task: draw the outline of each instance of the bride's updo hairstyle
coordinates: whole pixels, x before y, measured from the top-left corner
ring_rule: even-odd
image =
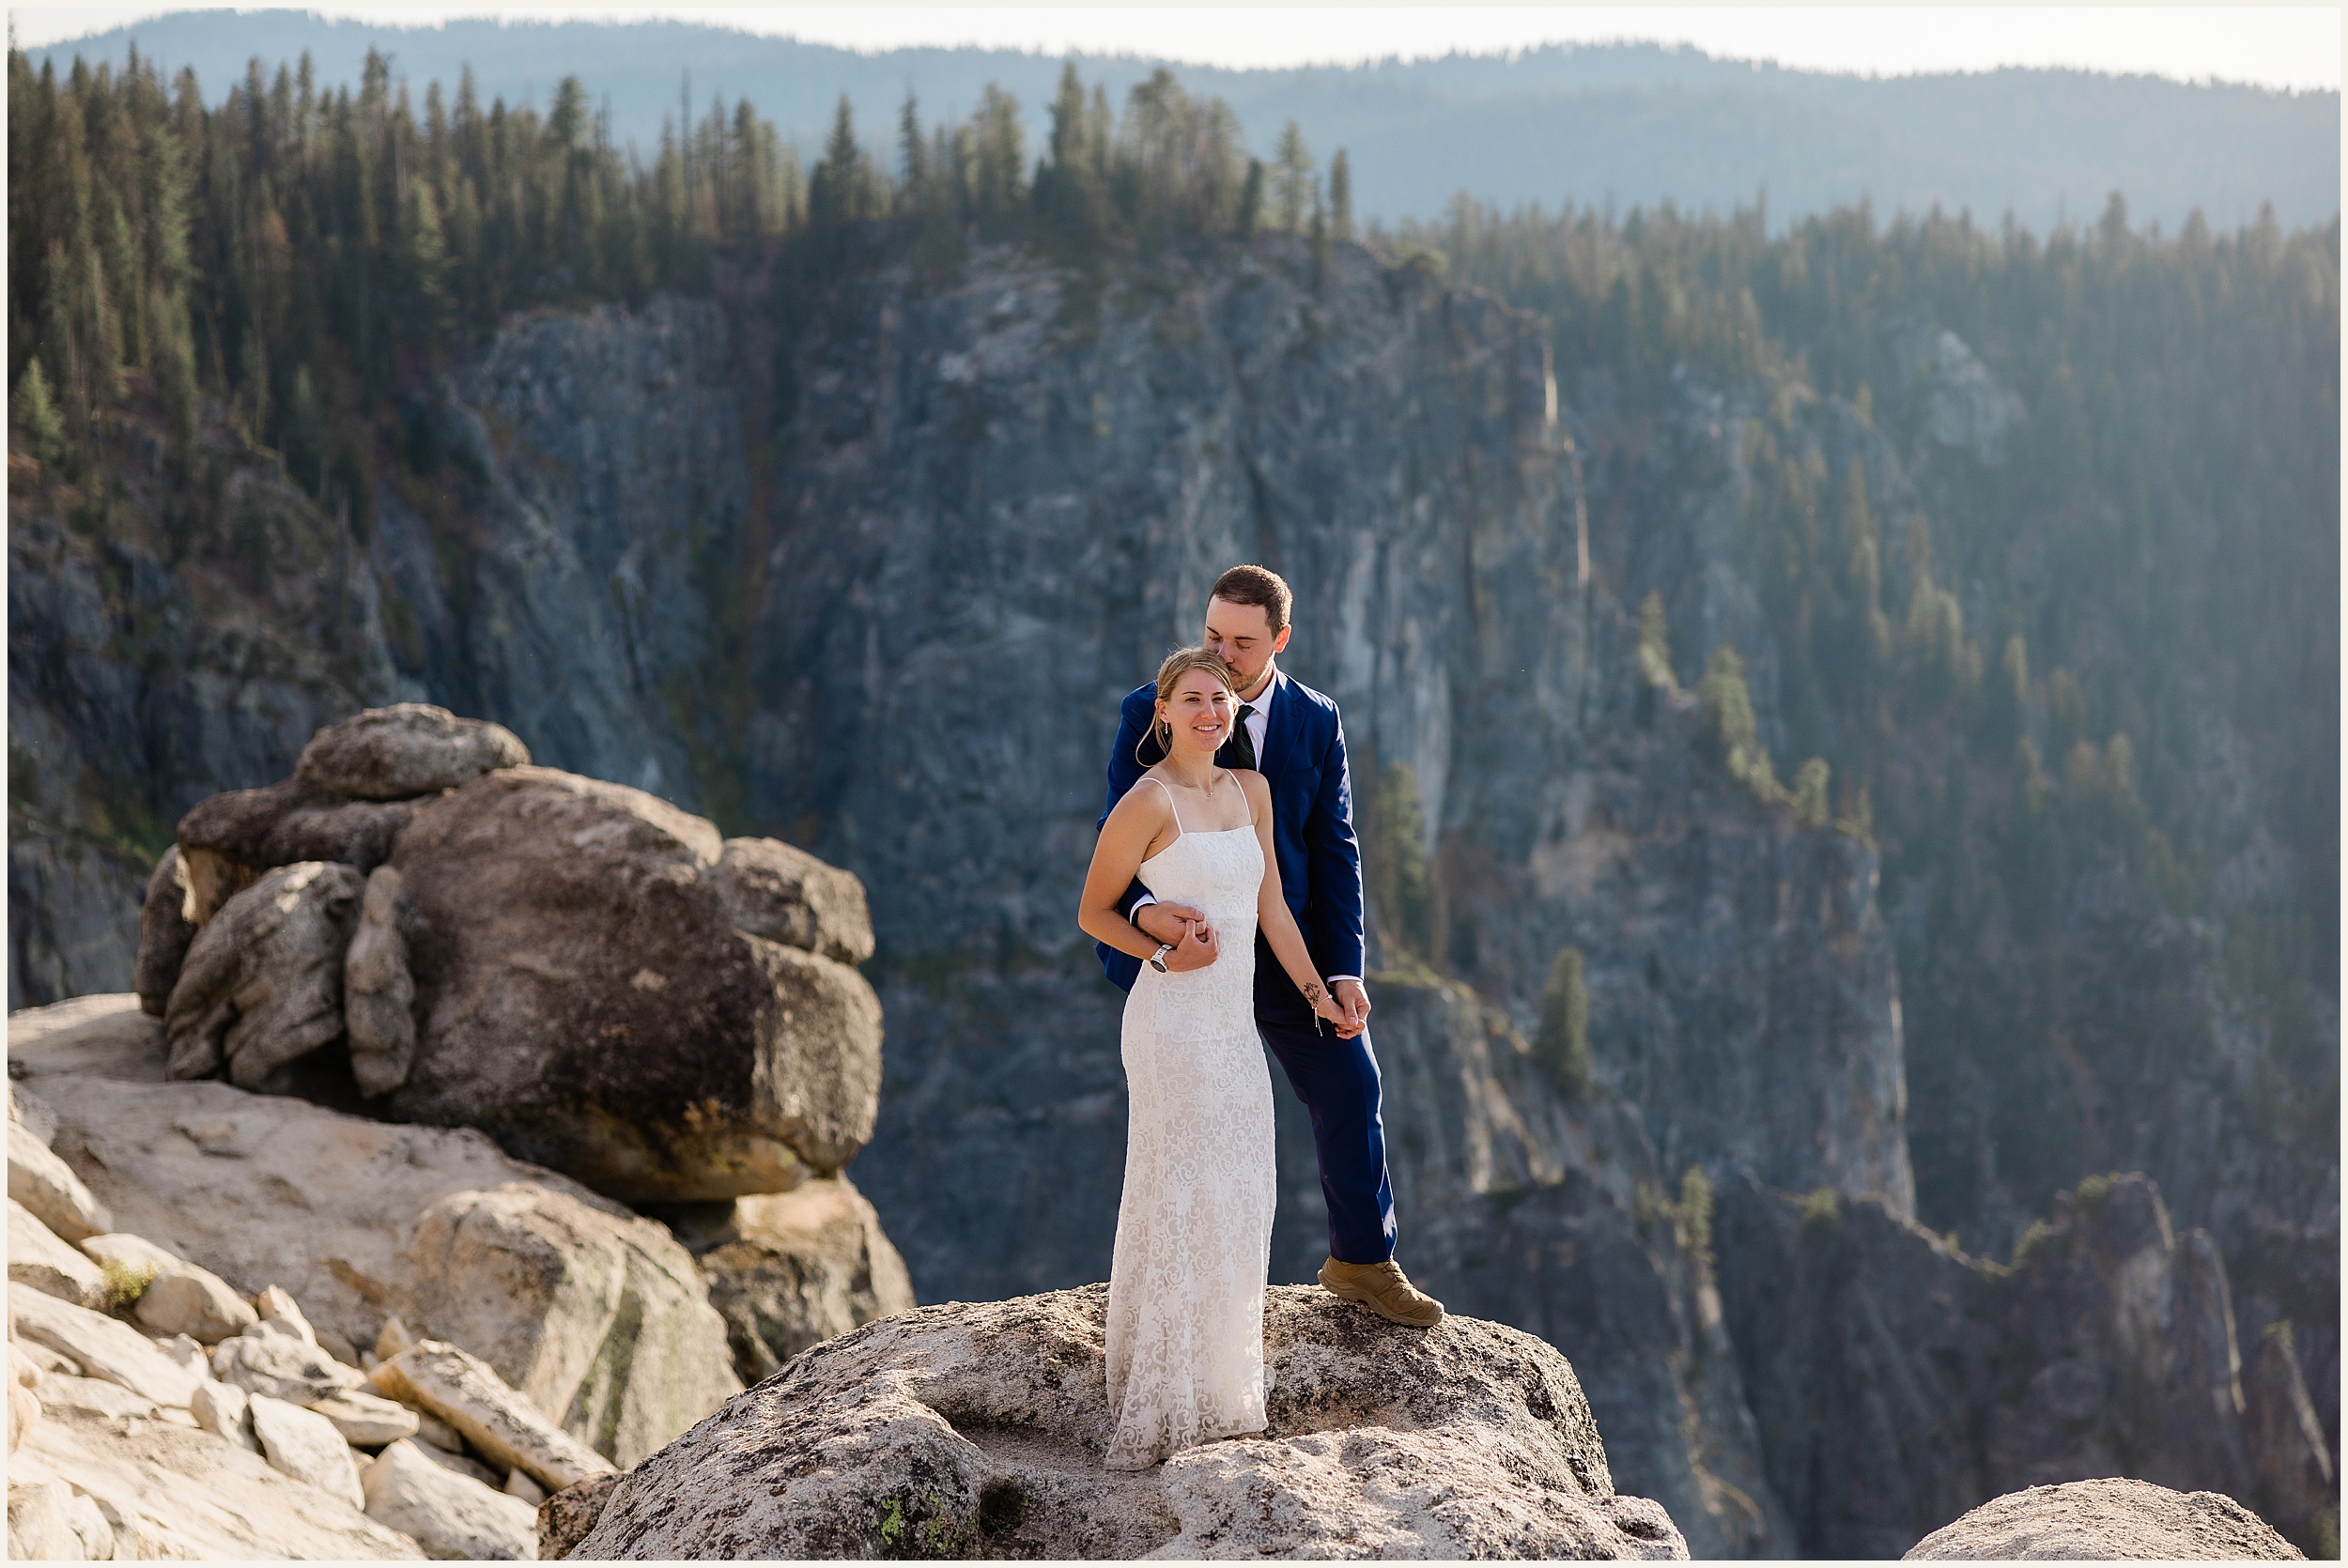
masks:
[[[1201,645],[1177,649],[1162,661],[1156,679],[1156,701],[1162,704],[1169,701],[1182,677],[1194,670],[1204,670],[1230,691],[1236,703],[1238,691],[1235,673],[1218,654]],[[1147,737],[1155,741],[1163,755],[1170,752],[1170,729],[1163,719],[1154,717]],[[1150,765],[1141,756],[1137,742],[1135,761]]]

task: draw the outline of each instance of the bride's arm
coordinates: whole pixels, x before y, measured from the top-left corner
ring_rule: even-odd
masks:
[[[1133,956],[1147,959],[1158,952],[1161,944],[1130,921],[1118,910],[1155,840],[1172,821],[1164,790],[1136,788],[1128,792],[1104,820],[1084,886],[1077,919],[1080,929],[1096,940]],[[1219,940],[1213,932],[1199,926],[1167,956],[1166,967],[1179,973],[1212,963],[1219,953]]]
[[[1259,894],[1258,923],[1274,956],[1318,1016],[1338,1026],[1338,1033],[1345,1037],[1360,1033],[1335,1001],[1316,967],[1284,896],[1273,836],[1273,809],[1268,784],[1259,773],[1242,771],[1237,773],[1247,794],[1265,868]]]

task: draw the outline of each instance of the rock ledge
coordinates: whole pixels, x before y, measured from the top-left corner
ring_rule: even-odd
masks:
[[[1132,1558],[1136,1556],[1685,1559],[1685,1541],[1658,1503],[1614,1494],[1599,1435],[1570,1364],[1531,1334],[1455,1316],[1428,1332],[1398,1329],[1313,1288],[1275,1287],[1267,1297],[1266,1354],[1275,1376],[1265,1435],[1204,1445],[1140,1475],[1109,1474],[1100,1466],[1109,1434],[1103,1358],[1104,1285],[996,1303],[935,1305],[818,1345],[620,1479],[573,1557],[580,1559],[977,1557],[1010,1559]]]
[[[2144,1481],[2110,1478],[2033,1487],[1992,1499],[1929,1535],[1905,1555],[1907,1560],[2298,1560],[2304,1555],[2244,1506],[2224,1495],[2204,1491],[2184,1494]]]

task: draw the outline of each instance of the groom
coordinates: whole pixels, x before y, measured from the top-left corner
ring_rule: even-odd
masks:
[[[1343,737],[1336,703],[1280,672],[1274,660],[1290,640],[1292,594],[1282,577],[1261,566],[1241,565],[1223,573],[1211,592],[1202,641],[1235,671],[1242,704],[1233,735],[1217,755],[1218,764],[1263,773],[1274,805],[1274,840],[1283,891],[1314,960],[1351,1024],[1328,1036],[1259,935],[1256,975],[1256,1010],[1259,1032],[1311,1115],[1328,1216],[1331,1255],[1319,1273],[1323,1287],[1406,1326],[1430,1327],[1443,1316],[1442,1305],[1412,1285],[1393,1258],[1396,1236],[1380,1111],[1380,1076],[1365,1026],[1371,1007],[1364,988],[1363,890]],[[1109,810],[1165,753],[1151,738],[1156,688],[1146,683],[1123,699],[1120,732],[1109,761]],[[1120,907],[1129,920],[1162,945],[1179,942],[1203,911],[1157,901],[1137,880]],[[1130,992],[1142,961],[1104,945],[1098,948],[1111,980]]]

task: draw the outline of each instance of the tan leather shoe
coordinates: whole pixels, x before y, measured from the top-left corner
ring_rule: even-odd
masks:
[[[1322,1287],[1341,1299],[1357,1301],[1392,1322],[1417,1328],[1431,1328],[1444,1316],[1442,1304],[1413,1285],[1396,1262],[1390,1260],[1374,1265],[1352,1265],[1330,1257],[1318,1275]]]

